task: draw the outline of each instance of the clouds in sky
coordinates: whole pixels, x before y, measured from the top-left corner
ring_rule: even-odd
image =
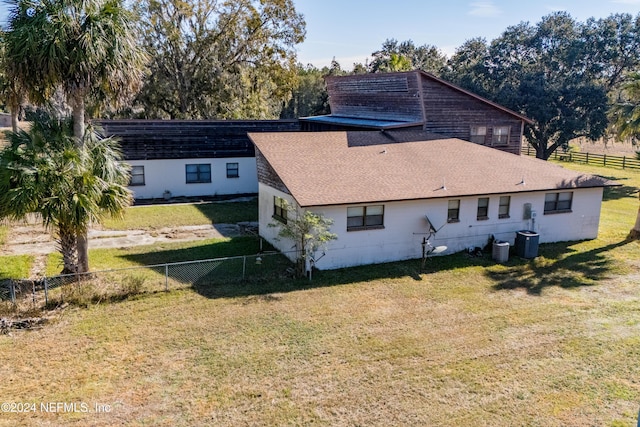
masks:
[[[470,4],[471,9],[469,10],[468,14],[472,16],[481,17],[495,17],[501,15],[502,11],[491,1],[481,1],[477,2],[474,2]],[[635,1],[633,0],[619,0],[622,1]]]

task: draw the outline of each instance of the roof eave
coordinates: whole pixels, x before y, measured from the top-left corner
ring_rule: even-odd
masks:
[[[526,123],[531,125],[535,123],[533,120],[521,114],[507,108],[499,104],[489,100],[483,97],[440,78],[434,75],[429,73],[422,70],[415,70],[419,73],[426,77],[436,81],[455,90],[459,91],[478,100],[482,102],[490,105],[518,118],[522,120]]]
[[[487,196],[491,196],[513,194],[530,193],[550,191],[582,190],[586,189],[612,187],[621,186],[621,184],[615,183],[608,183],[601,185],[595,185],[576,187],[557,187],[515,191],[492,192],[486,193],[482,192],[463,194],[449,194],[440,196],[407,198],[397,199],[383,199],[352,202],[320,203],[308,203],[304,204],[298,203],[301,208],[324,207],[329,207],[353,205],[363,205],[375,203],[391,203],[415,201],[424,201],[438,199]]]

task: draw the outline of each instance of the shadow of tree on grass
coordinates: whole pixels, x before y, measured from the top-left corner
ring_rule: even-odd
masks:
[[[608,176],[598,175],[603,178],[620,183],[620,186],[612,187],[605,187],[603,193],[603,201],[616,200],[628,197],[637,197],[638,187],[630,186],[622,184],[622,181],[628,180],[630,178],[624,178],[612,176]]]
[[[486,269],[485,274],[496,283],[493,287],[495,291],[521,288],[531,295],[541,295],[544,289],[550,287],[572,288],[597,285],[598,281],[608,279],[613,267],[612,260],[606,256],[607,252],[618,247],[628,244],[630,240],[623,241],[594,249],[589,251],[579,252],[569,247],[573,242],[544,245],[547,250],[545,255],[531,260],[527,260],[522,264],[499,268]],[[569,253],[565,256],[561,255]]]

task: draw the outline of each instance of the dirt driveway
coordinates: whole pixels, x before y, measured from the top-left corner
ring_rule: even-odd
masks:
[[[89,231],[89,248],[121,248],[167,242],[179,242],[238,236],[254,233],[257,229],[257,222],[244,222],[236,224],[223,224],[171,227],[149,230],[119,230],[121,231],[93,229]],[[56,251],[56,243],[51,234],[38,224],[22,224],[10,227],[5,245],[0,248],[0,255],[44,255]]]

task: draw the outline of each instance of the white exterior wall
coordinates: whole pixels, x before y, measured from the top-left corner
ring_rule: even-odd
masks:
[[[174,159],[127,161],[132,166],[144,166],[145,184],[141,186],[137,185],[128,187],[137,199],[162,198],[165,190],[170,190],[172,197],[189,196],[206,196],[257,193],[258,187],[255,156],[250,158],[224,158],[202,159]],[[186,164],[211,164],[211,182],[186,184]],[[226,178],[226,163],[238,163],[239,169],[239,178]]]
[[[289,195],[264,184],[260,183],[259,188],[259,235],[280,251],[286,253],[287,257],[293,261],[295,260],[295,255],[292,247],[294,243],[290,240],[278,237],[280,227],[273,227],[269,224],[276,225],[280,223],[273,218],[274,210],[274,196],[286,199],[292,208],[298,206],[294,199]]]
[[[490,196],[488,220],[477,220],[477,197],[451,197],[460,200],[460,222],[447,224],[448,199],[438,199],[384,203],[384,228],[356,231],[346,231],[347,205],[341,206],[311,208],[312,211],[334,219],[331,231],[338,235],[338,239],[329,244],[326,255],[316,263],[319,269],[328,269],[420,258],[422,253],[421,243],[428,230],[424,216],[428,215],[433,224],[439,231],[431,241],[434,246],[447,246],[448,250],[443,254],[451,254],[472,247],[485,247],[491,235],[514,246],[517,230],[532,230],[539,233],[539,243],[592,239],[597,237],[603,188],[573,189],[572,212],[543,215],[545,192],[511,194],[510,218],[498,219],[499,195]],[[259,211],[260,234],[268,241],[281,251],[291,250],[291,242],[276,241],[278,229],[267,225],[273,221],[273,196],[277,195],[292,201],[291,197],[260,183]],[[530,203],[536,215],[535,222],[523,219],[525,203]]]

